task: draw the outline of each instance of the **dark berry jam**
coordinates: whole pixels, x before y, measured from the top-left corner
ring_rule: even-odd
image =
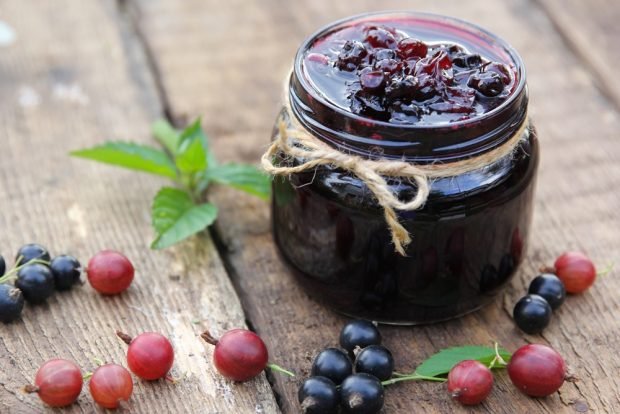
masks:
[[[491,301],[513,275],[523,258],[530,229],[532,204],[538,160],[538,143],[534,128],[529,126],[513,153],[478,169],[452,177],[431,180],[428,202],[419,210],[398,212],[400,220],[412,238],[404,257],[395,252],[382,210],[366,185],[352,173],[333,167],[321,166],[314,170],[274,179],[272,212],[274,237],[282,256],[309,294],[343,314],[389,323],[425,323],[452,318],[472,311]],[[484,154],[504,144],[526,125],[528,97],[522,61],[514,49],[498,38],[470,24],[446,17],[402,12],[364,15],[332,24],[312,36],[300,47],[289,83],[288,102],[279,119],[294,121],[319,139],[341,151],[373,159],[395,159],[423,165],[457,161]],[[405,179],[389,179],[388,184],[401,200],[409,200],[418,191],[415,184]],[[277,160],[281,165],[293,166],[303,161],[283,156]],[[362,90],[366,94],[363,103],[354,97]],[[420,67],[431,67],[429,79]],[[454,110],[466,106],[467,112]]]
[[[332,103],[355,114],[377,120],[395,123],[410,124],[419,123],[433,124],[466,120],[488,112],[499,106],[514,90],[517,84],[514,66],[493,60],[494,56],[486,56],[473,45],[466,45],[467,39],[463,39],[463,43],[457,43],[432,36],[411,18],[400,18],[387,21],[380,19],[360,22],[331,31],[313,41],[303,55],[303,68],[310,82]]]

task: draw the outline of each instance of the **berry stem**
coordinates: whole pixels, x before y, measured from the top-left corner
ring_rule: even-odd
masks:
[[[268,363],[267,366],[267,367],[273,371],[274,371],[287,375],[291,377],[295,377],[295,375],[294,373],[283,368],[277,365],[272,363]]]
[[[116,333],[117,336],[124,342],[128,345],[131,343],[133,338],[127,334],[119,330],[117,330]]]
[[[605,276],[610,273],[613,269],[615,264],[614,262],[610,262],[606,267],[606,268],[596,273],[596,276]]]
[[[36,386],[31,384],[29,384],[23,387],[23,391],[26,393],[36,393],[39,391],[39,387]]]
[[[83,378],[83,381],[87,381],[88,380],[93,376],[93,372],[88,372],[84,374],[82,378]]]
[[[200,334],[201,338],[207,342],[208,343],[214,346],[217,345],[218,341],[219,340],[212,336],[208,330],[207,330]]]
[[[33,264],[40,264],[49,265],[48,261],[37,259],[32,259],[25,263],[15,267],[10,270],[3,275],[0,279],[0,284],[8,282],[17,279],[16,273],[24,267]],[[16,262],[18,262],[22,257],[21,255]]]

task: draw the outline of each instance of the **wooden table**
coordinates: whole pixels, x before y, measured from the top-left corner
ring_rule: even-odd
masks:
[[[118,327],[132,334],[152,329],[169,335],[177,352],[174,374],[184,378],[176,384],[136,382],[131,413],[297,413],[296,390],[316,351],[335,342],[344,319],[306,297],[277,255],[270,233],[268,203],[227,189],[217,189],[211,196],[221,212],[214,230],[166,251],[150,251],[149,203],[162,180],[69,158],[67,152],[113,138],[150,142],[149,124],[164,116],[179,125],[200,115],[220,159],[256,162],[267,144],[281,93],[281,82],[302,39],[324,24],[347,15],[371,10],[409,8],[452,15],[475,22],[508,39],[525,57],[531,94],[531,112],[541,136],[542,155],[531,244],[527,259],[509,288],[492,305],[464,318],[430,326],[383,329],[386,344],[393,350],[400,370],[412,370],[421,361],[441,348],[466,344],[490,344],[496,340],[512,351],[526,342],[548,343],[561,352],[580,381],[565,384],[559,393],[544,399],[530,399],[517,391],[502,372],[489,399],[471,412],[512,413],[620,412],[619,300],[617,271],[599,279],[589,293],[569,298],[543,335],[528,336],[515,329],[510,311],[541,263],[549,263],[564,249],[586,250],[601,267],[620,258],[620,85],[616,69],[620,66],[620,3],[609,0],[572,0],[442,1],[398,0],[342,2],[319,0],[303,2],[268,0],[155,0],[45,1],[0,0],[0,18],[16,29],[16,42],[0,50],[0,251],[10,258],[21,244],[36,240],[56,253],[70,252],[85,260],[103,247],[124,251],[137,265],[136,281],[129,291],[117,297],[101,297],[88,286],[57,294],[45,305],[27,307],[20,322],[0,326],[0,413],[27,413],[47,411],[35,396],[21,394],[20,387],[31,380],[41,362],[53,357],[67,357],[92,370],[94,358],[124,363],[125,349],[113,333]],[[301,374],[295,379],[275,375],[236,385],[219,376],[210,363],[211,351],[197,336],[207,326],[217,334],[246,323],[265,337],[272,360]],[[389,387],[384,413],[440,413],[469,412],[450,401],[441,384],[412,383]],[[99,412],[85,390],[78,403],[58,413]]]

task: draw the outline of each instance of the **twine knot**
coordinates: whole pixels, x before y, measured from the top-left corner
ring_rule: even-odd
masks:
[[[312,134],[297,121],[286,102],[283,112],[277,123],[278,132],[274,140],[261,159],[261,165],[266,172],[272,175],[289,176],[293,174],[310,171],[322,166],[332,166],[348,172],[360,179],[370,190],[381,207],[396,251],[406,257],[405,248],[412,241],[409,233],[400,222],[395,210],[412,211],[422,208],[428,198],[430,190],[429,179],[452,177],[487,166],[504,157],[511,156],[518,144],[529,135],[527,117],[512,137],[503,144],[481,155],[454,162],[423,165],[418,165],[404,161],[383,159],[371,159],[340,151],[336,148],[330,146]],[[390,188],[385,177],[410,179],[416,184],[417,191],[414,197],[407,201],[402,201]],[[297,160],[297,165],[281,165],[275,162],[278,153]]]

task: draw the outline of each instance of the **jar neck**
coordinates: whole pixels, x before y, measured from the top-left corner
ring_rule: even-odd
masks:
[[[507,142],[527,119],[528,93],[525,87],[506,104],[485,116],[475,118],[466,123],[423,126],[399,125],[365,119],[350,113],[343,113],[313,98],[301,83],[297,74],[293,72],[290,79],[288,94],[291,113],[305,129],[327,144],[346,152],[370,158],[402,159],[417,163],[452,162],[480,155]]]
[[[372,158],[402,159],[416,163],[452,162],[480,155],[501,145],[514,136],[527,118],[528,94],[525,82],[525,72],[522,60],[515,50],[502,40],[478,27],[456,19],[428,14],[405,12],[389,12],[357,16],[334,23],[320,30],[306,40],[298,51],[288,85],[287,95],[291,113],[305,129],[327,144],[346,152]],[[361,22],[396,19],[413,19],[418,30],[435,39],[448,39],[457,43],[463,38],[473,49],[473,53],[490,56],[497,61],[512,67],[515,72],[516,85],[509,96],[501,104],[490,111],[465,120],[432,124],[398,124],[363,117],[333,103],[309,80],[304,69],[304,55],[318,39],[322,39],[326,34]]]

